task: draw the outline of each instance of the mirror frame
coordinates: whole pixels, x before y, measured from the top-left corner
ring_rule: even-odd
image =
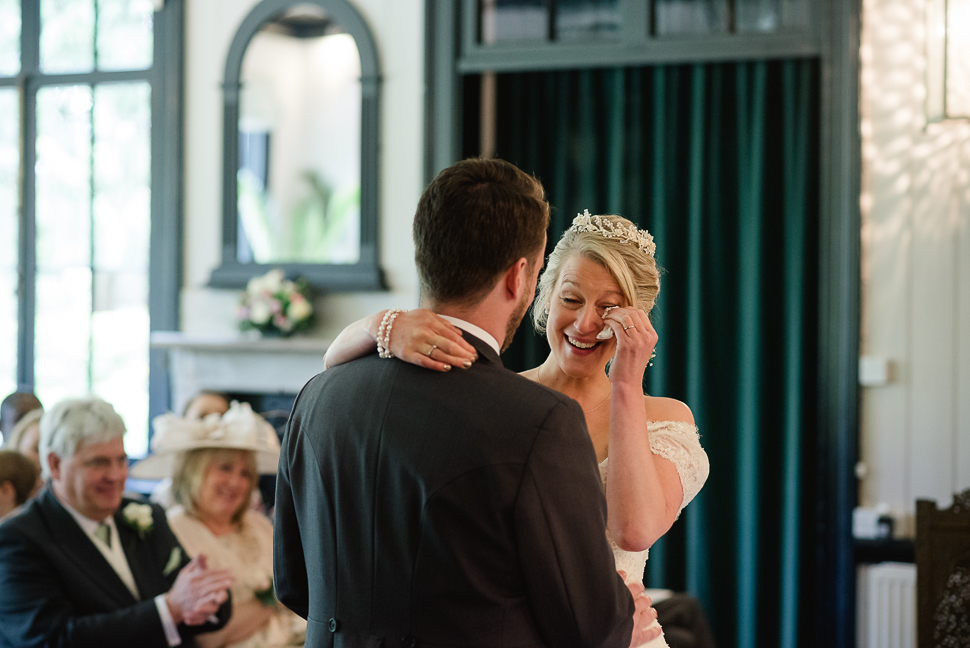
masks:
[[[223,155],[222,264],[211,273],[209,286],[221,288],[243,288],[251,278],[264,274],[272,268],[283,268],[288,278],[304,277],[319,292],[374,291],[387,289],[384,274],[379,265],[378,229],[379,225],[379,104],[381,78],[380,67],[375,40],[363,18],[347,0],[262,0],[243,20],[230,46],[226,62],[223,91]],[[240,263],[237,258],[238,206],[237,180],[239,153],[238,119],[243,58],[250,41],[265,24],[291,7],[303,4],[317,5],[324,9],[344,31],[355,39],[361,62],[361,93],[360,254],[357,264],[320,264],[301,262],[290,262],[270,264]]]

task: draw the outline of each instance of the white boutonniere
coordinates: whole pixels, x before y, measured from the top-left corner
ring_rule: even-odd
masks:
[[[170,553],[170,557],[163,571],[163,576],[168,576],[177,569],[178,569],[181,563],[182,556],[180,547],[174,547]]]
[[[123,518],[127,525],[138,532],[140,538],[144,539],[145,535],[152,530],[154,522],[152,508],[149,504],[139,504],[135,502],[130,502],[122,511]]]

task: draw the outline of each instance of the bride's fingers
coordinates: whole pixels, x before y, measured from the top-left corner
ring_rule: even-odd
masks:
[[[662,628],[658,625],[651,625],[644,629],[642,635],[641,643],[645,643],[657,638],[662,635]]]
[[[469,366],[477,357],[476,349],[463,339],[461,331],[450,323],[428,310],[420,309],[399,314],[390,336],[390,350],[397,357],[405,361],[439,371],[445,371],[454,366]]]

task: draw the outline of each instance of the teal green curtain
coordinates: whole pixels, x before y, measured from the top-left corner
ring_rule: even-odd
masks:
[[[543,182],[553,209],[550,247],[579,211],[622,214],[653,233],[663,274],[661,295],[652,316],[660,337],[656,358],[644,381],[648,393],[682,399],[692,408],[712,465],[706,486],[669,533],[652,548],[646,576],[648,586],[686,591],[700,598],[708,614],[720,648],[811,646],[807,628],[812,602],[815,412],[817,334],[818,112],[818,62],[808,59],[498,75],[496,154],[535,174]],[[549,351],[545,341],[524,325],[505,357],[507,366],[520,370],[537,365]],[[466,154],[473,155],[477,83],[466,80]]]

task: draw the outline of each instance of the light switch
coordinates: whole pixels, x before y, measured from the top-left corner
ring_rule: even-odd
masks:
[[[859,384],[867,387],[882,386],[889,384],[890,380],[890,363],[889,359],[883,356],[862,356],[859,360]]]

